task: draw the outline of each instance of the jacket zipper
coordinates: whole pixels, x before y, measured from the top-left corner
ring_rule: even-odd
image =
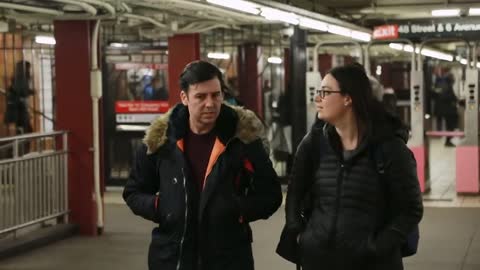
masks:
[[[182,170],[183,180],[183,184],[185,192],[185,213],[184,228],[182,236],[180,243],[180,248],[178,260],[176,270],[180,270],[182,257],[183,251],[183,244],[184,242],[187,229],[188,213],[188,193],[186,187],[186,179],[183,167]]]
[[[218,156],[217,161],[226,151],[229,145],[232,141],[234,139],[230,139],[225,145],[225,148],[223,152]],[[198,224],[198,228],[200,231],[201,227],[201,225],[199,222]],[[199,256],[199,265],[201,265],[201,259]],[[207,180],[208,176],[206,174],[205,181]],[[184,235],[186,230],[186,225],[184,229]],[[187,213],[185,216],[185,221],[187,218]],[[179,266],[177,264],[177,270],[179,270]],[[184,177],[184,184],[185,182],[185,175]],[[180,243],[183,243],[183,239],[182,237],[182,242]],[[186,197],[186,201],[187,203],[187,199]],[[182,171],[183,173],[183,168]],[[205,183],[206,186],[206,181]],[[180,260],[179,263],[180,265]],[[181,252],[180,253],[181,255]],[[201,266],[200,267],[201,269]]]
[[[336,193],[337,193],[335,206],[335,210],[332,227],[329,241],[330,245],[334,246],[334,241],[336,237],[337,230],[337,226],[339,213],[341,197],[343,182],[343,180],[345,176],[345,167],[343,163],[341,163],[340,165],[341,169],[340,167],[339,179]]]

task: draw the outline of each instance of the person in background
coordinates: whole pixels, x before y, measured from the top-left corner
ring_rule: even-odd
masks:
[[[20,61],[16,63],[14,77],[11,85],[7,93],[7,103],[4,121],[7,124],[14,123],[16,128],[16,134],[21,134],[34,132],[30,122],[29,103],[29,97],[35,93],[31,87],[31,64],[27,61]]]
[[[397,100],[396,96],[395,91],[392,87],[385,87],[384,90],[383,96],[381,101],[384,106],[386,111],[394,115],[398,114],[397,113]]]
[[[436,93],[437,93],[436,100],[436,106],[437,116],[441,124],[443,119],[445,120],[446,128],[447,131],[452,131],[458,127],[458,117],[457,106],[458,100],[453,90],[454,78],[451,73],[446,73],[444,76],[438,77],[435,83]],[[447,135],[444,145],[448,147],[452,147],[456,146],[451,142],[452,137]]]
[[[129,88],[128,80],[127,79],[127,75],[126,71],[123,70],[119,72],[116,82],[116,100],[121,101],[130,101],[134,99],[134,98]]]

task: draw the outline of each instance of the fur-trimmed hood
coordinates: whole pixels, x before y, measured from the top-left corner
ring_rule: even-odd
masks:
[[[262,139],[264,145],[268,150],[268,143],[266,139],[266,134],[264,125],[254,112],[239,106],[234,106],[224,103],[221,107],[220,113],[215,126],[216,133],[220,140],[225,144],[231,139],[236,137],[241,141],[246,144],[250,143],[258,139]],[[188,108],[182,104],[178,104],[163,115],[154,120],[147,130],[143,141],[147,148],[147,153],[150,154],[154,153],[162,146],[169,141],[174,143],[184,137],[188,131],[188,121],[189,117]]]

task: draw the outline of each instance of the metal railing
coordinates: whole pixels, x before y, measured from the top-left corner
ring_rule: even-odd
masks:
[[[0,235],[15,232],[29,226],[55,219],[60,223],[68,223],[68,149],[67,132],[63,131],[44,133],[36,133],[5,138],[0,138],[0,145],[11,146],[8,157],[0,159]]]

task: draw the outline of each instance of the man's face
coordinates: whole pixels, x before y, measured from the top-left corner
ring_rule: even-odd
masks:
[[[182,103],[188,107],[190,118],[190,123],[198,127],[209,128],[214,126],[216,120],[219,115],[221,106],[223,99],[220,82],[218,78],[213,78],[213,79],[195,84],[189,86],[188,92],[181,91],[181,97]]]

